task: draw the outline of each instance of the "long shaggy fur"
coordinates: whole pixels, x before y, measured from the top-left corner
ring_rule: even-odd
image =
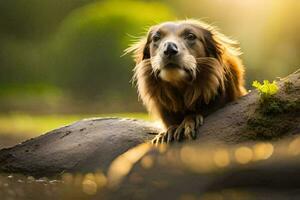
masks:
[[[137,86],[140,99],[142,100],[148,111],[162,119],[167,127],[173,123],[179,123],[187,113],[200,112],[205,115],[231,101],[247,93],[244,87],[244,68],[241,61],[238,57],[241,53],[236,42],[223,35],[214,27],[202,22],[194,20],[185,20],[184,23],[191,24],[207,31],[209,34],[203,38],[205,49],[210,56],[197,58],[196,57],[197,67],[192,73],[194,73],[193,80],[181,85],[183,87],[175,87],[169,83],[159,79],[156,74],[151,65],[149,49],[149,36],[141,39],[126,50],[127,53],[132,52],[136,63],[133,79]]]

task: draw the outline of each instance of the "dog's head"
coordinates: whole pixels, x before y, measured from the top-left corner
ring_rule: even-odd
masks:
[[[202,66],[210,65],[210,67],[220,68],[222,57],[225,51],[229,51],[234,54],[239,54],[238,50],[234,48],[235,42],[229,39],[219,32],[213,27],[200,21],[192,20],[183,20],[185,21],[167,22],[151,27],[148,32],[147,36],[143,38],[125,51],[134,53],[136,64],[138,64],[145,60],[150,61],[154,76],[159,79],[170,83],[174,85],[184,82],[189,83],[193,82],[202,71]]]

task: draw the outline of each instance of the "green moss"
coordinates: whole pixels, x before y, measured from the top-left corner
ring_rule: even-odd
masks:
[[[279,89],[276,82],[274,80],[271,84],[268,80],[264,80],[262,85],[259,81],[254,81],[252,85],[258,90],[260,97],[260,105],[257,111],[264,115],[274,115],[281,114],[293,111],[294,109],[299,110],[300,105],[299,104],[299,100],[295,101],[283,100],[275,96],[277,93]],[[283,88],[286,93],[291,93],[293,89],[293,83],[290,81],[286,81]]]
[[[269,83],[268,81],[263,84],[257,83],[259,82],[253,84],[257,89],[259,91],[260,97],[259,105],[253,114],[247,121],[247,129],[252,131],[255,133],[252,139],[271,139],[278,138],[286,134],[296,123],[300,123],[295,120],[295,116],[300,112],[300,99],[294,99],[290,98],[285,100],[285,96],[275,95],[278,91],[278,88],[275,82]],[[292,83],[287,81],[282,89],[286,92],[292,92],[293,88],[294,88]]]
[[[291,128],[291,127],[295,127],[295,123],[298,123],[293,116],[300,112],[300,101],[299,99],[295,101],[282,100],[275,97],[271,97],[267,101],[261,102],[259,107],[253,115],[249,118],[247,122],[247,126],[248,130],[254,131],[255,134],[252,139],[260,140],[261,139],[270,139],[279,138],[287,133]]]
[[[248,129],[253,131],[256,133],[254,139],[271,139],[280,137],[290,130],[290,128],[295,126],[295,120],[294,115],[300,112],[300,100],[292,101],[282,100],[278,98],[272,97],[260,104],[260,106],[253,115],[248,119],[247,124]]]
[[[247,121],[248,129],[253,131],[256,133],[254,139],[271,139],[280,137],[283,135],[290,129],[292,122],[283,123],[283,121],[279,118],[268,117],[262,116],[256,116],[258,117],[251,118]]]
[[[283,100],[277,97],[273,97],[269,98],[260,103],[260,107],[256,110],[259,111],[261,114],[266,115],[275,115],[298,111],[300,110],[300,101],[299,99],[295,101]]]
[[[289,94],[292,93],[294,84],[290,81],[288,80],[284,82],[284,89],[285,93]]]

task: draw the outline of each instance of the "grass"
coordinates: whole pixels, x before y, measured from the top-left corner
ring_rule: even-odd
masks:
[[[113,114],[83,115],[33,115],[16,113],[14,114],[0,114],[0,135],[10,135],[18,137],[30,137],[37,136],[49,131],[74,122],[85,118],[104,117],[115,117],[132,118],[148,120],[150,119],[146,113],[117,113]]]

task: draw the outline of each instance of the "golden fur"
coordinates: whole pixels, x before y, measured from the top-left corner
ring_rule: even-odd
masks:
[[[141,39],[126,50],[126,53],[133,53],[136,64],[133,79],[136,83],[139,96],[150,113],[155,115],[162,120],[166,128],[174,126],[179,126],[187,116],[200,114],[206,115],[219,108],[225,104],[238,98],[246,93],[244,86],[244,68],[240,59],[239,60],[240,50],[236,47],[237,43],[222,34],[214,27],[202,22],[194,20],[185,20],[170,23],[175,23],[174,27],[180,25],[193,28],[199,33],[199,39],[203,43],[197,43],[198,47],[192,46],[200,51],[202,44],[206,53],[199,53],[195,51],[193,55],[188,54],[183,62],[188,66],[184,69],[190,75],[190,79],[185,79],[183,74],[168,71],[170,75],[161,75],[167,80],[162,80],[157,76],[152,57],[155,52],[150,45],[152,41],[151,36],[153,30],[163,26],[158,25],[151,28],[146,36]],[[189,50],[190,53],[195,50]]]

